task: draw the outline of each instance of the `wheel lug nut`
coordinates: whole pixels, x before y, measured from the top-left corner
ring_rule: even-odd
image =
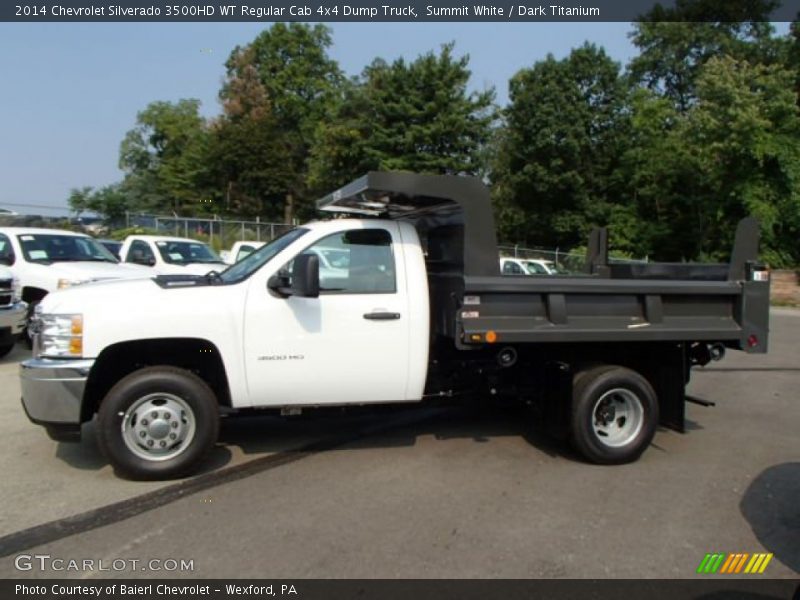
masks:
[[[164,412],[163,414],[163,418],[166,420],[169,420],[171,416],[169,412]]]
[[[147,440],[147,445],[151,447],[153,446],[154,442],[152,439],[148,439],[150,440]]]
[[[160,443],[160,445],[163,449],[166,445],[166,442],[162,440]]]
[[[139,435],[143,438],[146,437],[146,433],[145,431],[141,431]]]
[[[173,421],[171,424],[172,428],[176,428],[178,427],[178,423],[177,421]]]
[[[154,411],[154,412],[151,413],[151,417],[154,419],[156,419],[158,417],[158,413]]]
[[[147,419],[142,419],[141,422],[142,426],[147,426],[148,424],[148,423]]]
[[[175,440],[176,438],[177,437],[175,433],[170,433],[169,436],[171,440]]]

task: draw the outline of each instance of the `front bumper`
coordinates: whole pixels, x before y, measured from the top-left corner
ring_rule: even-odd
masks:
[[[2,332],[0,343],[13,343],[18,335],[23,331],[26,324],[27,312],[28,305],[24,302],[18,302],[8,306],[0,308],[0,332]]]
[[[81,414],[84,390],[89,373],[94,363],[94,359],[75,359],[59,360],[42,358],[23,361],[20,366],[20,375],[23,407],[29,419],[34,423],[44,426],[51,438],[61,441],[76,441],[80,439]]]

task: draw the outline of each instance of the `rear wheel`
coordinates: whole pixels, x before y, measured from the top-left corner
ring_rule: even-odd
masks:
[[[216,442],[219,428],[218,404],[215,395],[204,381],[189,371],[167,366],[142,368],[120,380],[108,393],[102,403],[98,415],[98,440],[100,448],[119,474],[136,479],[164,479],[182,476],[197,467]]]
[[[601,464],[619,464],[636,461],[653,439],[658,421],[658,405],[655,393],[647,380],[636,372],[620,366],[602,366],[578,373],[574,379],[571,427],[571,437],[573,445],[587,460]]]

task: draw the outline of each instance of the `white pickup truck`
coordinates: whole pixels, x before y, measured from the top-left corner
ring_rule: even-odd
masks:
[[[119,253],[122,261],[150,268],[151,274],[155,275],[176,274],[203,275],[211,271],[224,269],[228,266],[204,243],[196,240],[171,236],[131,235],[125,239]]]
[[[224,262],[229,265],[240,261],[259,248],[263,246],[267,242],[255,241],[236,241],[223,258]]]
[[[758,229],[753,219],[741,221],[731,265],[608,265],[600,232],[590,240],[589,272],[581,276],[501,277],[488,189],[476,178],[373,172],[318,202],[320,210],[358,216],[309,223],[286,233],[219,274],[160,276],[145,280],[105,282],[50,295],[39,305],[34,323],[34,358],[21,364],[22,401],[29,418],[58,440],[79,439],[81,424],[96,417],[99,446],[120,475],[138,478],[167,478],[187,473],[213,447],[218,433],[220,412],[256,409],[294,413],[314,407],[416,402],[425,398],[512,397],[530,403],[557,432],[563,431],[586,458],[599,464],[634,461],[650,443],[658,423],[682,429],[685,386],[691,366],[721,357],[726,347],[752,352],[767,351],[769,274],[756,260]],[[330,269],[321,269],[320,253],[331,259]]]
[[[146,277],[151,273],[139,266],[122,264],[98,242],[85,234],[64,230],[21,227],[1,227],[0,232],[0,263],[8,266],[21,285],[21,299],[28,303],[30,310],[49,293],[76,285],[108,279]]]

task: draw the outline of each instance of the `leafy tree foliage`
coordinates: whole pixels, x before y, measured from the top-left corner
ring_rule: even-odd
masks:
[[[124,218],[125,212],[131,208],[128,197],[123,191],[118,183],[97,189],[88,186],[71,190],[68,202],[69,208],[78,214],[89,211],[104,215],[108,220],[118,221]]]
[[[481,152],[489,137],[494,116],[493,103],[494,91],[469,92],[468,55],[458,58],[453,55],[453,44],[445,44],[439,53],[428,53],[409,63],[401,58],[390,64],[381,59],[374,60],[361,75],[344,86],[338,103],[332,108],[330,117],[318,127],[316,144],[312,153],[311,182],[319,191],[335,187],[371,169],[406,170],[424,173],[463,174],[478,174],[482,171]]]
[[[696,98],[696,82],[700,69],[713,56],[728,55],[752,61],[770,60],[777,50],[769,42],[774,29],[769,22],[769,15],[777,5],[777,0],[732,0],[722,3],[717,0],[678,0],[673,7],[665,8],[659,4],[637,21],[631,38],[641,52],[629,65],[630,74],[635,80],[673,100],[679,111],[687,111]]]
[[[206,156],[209,142],[208,129],[205,121],[199,114],[199,100],[181,100],[176,103],[155,101],[137,115],[137,126],[126,134],[120,148],[120,166],[126,175],[121,187],[132,198],[132,204],[147,210],[193,211],[200,205],[201,193],[198,187],[206,169]]]
[[[620,183],[617,178],[618,161],[629,125],[625,109],[628,90],[618,66],[602,50],[588,43],[560,61],[551,56],[516,74],[510,82],[510,104],[505,113],[506,125],[500,136],[492,178],[502,227],[501,237],[520,242],[532,242],[548,246],[571,247],[582,241],[593,223],[607,223],[613,219],[625,220],[625,207],[618,202]]]
[[[252,114],[243,120],[232,119],[233,128],[221,136],[229,148],[253,133],[257,139],[249,148],[258,154],[250,154],[250,166],[241,165],[240,176],[246,189],[249,181],[254,187],[248,192],[257,196],[279,190],[285,199],[285,219],[290,220],[298,208],[300,213],[309,212],[311,198],[307,197],[308,162],[316,131],[343,79],[337,63],[328,56],[327,51],[331,44],[330,30],[322,25],[312,26],[300,23],[277,23],[260,34],[244,48],[235,48],[227,64],[228,78],[219,95],[229,115],[234,117],[237,110],[252,111],[252,102],[269,104],[269,121]],[[259,167],[265,161],[271,164],[280,163],[279,168]],[[269,130],[269,140],[264,139],[265,130]],[[261,89],[254,87],[256,77]]]
[[[231,53],[220,93],[221,115],[203,119],[198,101],[152,102],[141,112],[119,148],[124,180],[108,187],[72,189],[68,202],[75,212],[94,211],[116,219],[128,209],[201,215],[213,213],[281,220],[311,216],[313,199],[373,168],[476,175],[491,181],[500,238],[507,242],[565,248],[582,246],[592,225],[608,225],[614,252],[663,260],[727,260],[738,218],[754,213],[762,223],[763,255],[773,266],[800,264],[800,27],[794,22],[787,36],[776,36],[767,18],[777,0],[677,0],[671,8],[657,7],[636,22],[631,36],[639,51],[624,71],[598,47],[587,43],[559,61],[551,55],[518,72],[509,83],[510,103],[497,115],[493,89],[475,91],[470,85],[469,56],[456,56],[452,43],[412,60],[372,58],[359,76],[347,80],[328,53],[332,39],[326,26],[277,23]]]

